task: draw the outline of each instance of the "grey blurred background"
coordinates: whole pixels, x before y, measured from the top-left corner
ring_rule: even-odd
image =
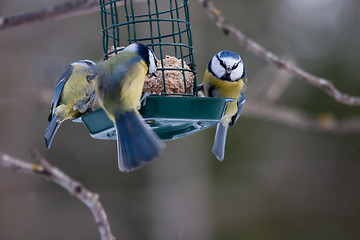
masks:
[[[0,33],[0,135],[0,151],[31,162],[30,150],[35,147],[52,163],[93,191],[99,193],[116,239],[196,239],[200,240],[235,239],[360,239],[360,133],[352,133],[343,135],[300,130],[269,121],[242,116],[235,127],[229,131],[224,162],[219,163],[211,153],[215,127],[179,140],[168,142],[164,155],[150,164],[129,174],[120,173],[117,166],[115,142],[92,139],[82,125],[66,121],[60,128],[49,151],[45,147],[43,137],[50,105],[38,104],[34,100],[41,92],[53,89],[55,80],[66,65],[80,59],[100,60],[103,56],[100,17],[98,13],[55,22],[47,22],[28,27],[22,27]],[[353,95],[360,95],[359,67],[360,51],[360,2],[356,0],[339,1],[335,0],[256,0],[250,1],[213,1],[230,22],[271,51],[316,75],[330,79],[340,90]],[[0,239],[8,240],[17,239],[100,239],[91,214],[88,209],[58,186],[39,178],[14,173],[0,167]],[[208,60],[217,52],[226,49],[238,52],[244,60],[248,75],[248,101],[259,101],[265,91],[281,73],[277,68],[249,52],[227,37],[209,20],[197,1],[191,0],[190,7],[193,39],[199,82]],[[336,102],[321,91],[297,79],[293,80],[276,104],[300,110],[315,116],[325,113],[341,118],[359,115],[359,107],[349,107]],[[0,17],[65,2],[58,0],[0,1]]]

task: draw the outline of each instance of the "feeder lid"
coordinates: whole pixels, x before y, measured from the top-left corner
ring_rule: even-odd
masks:
[[[218,123],[222,118],[228,102],[235,101],[231,98],[216,98],[189,96],[191,97],[161,96],[149,96],[146,101],[146,105],[140,109],[140,112],[145,121],[162,140],[174,140],[194,133],[207,128]],[[116,140],[116,131],[112,121],[107,116],[103,109],[100,108],[94,111],[74,120],[74,122],[83,122],[92,137],[96,139]]]

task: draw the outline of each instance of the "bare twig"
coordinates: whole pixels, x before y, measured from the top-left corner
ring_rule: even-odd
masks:
[[[80,0],[68,2],[50,7],[44,8],[23,13],[6,17],[0,18],[0,31],[2,31],[17,27],[22,26],[32,25],[36,23],[43,22],[51,20],[57,20],[64,19],[72,17],[91,13],[95,12],[99,10],[99,4],[98,0]]]
[[[35,10],[15,15],[0,18],[0,32],[17,27],[31,25],[42,22],[60,20],[68,18],[87,14],[94,13],[100,10],[98,0],[79,0],[75,1],[72,1],[50,7]],[[120,6],[124,4],[124,1],[119,1],[116,5]],[[140,2],[144,2],[144,0],[134,0],[135,3]]]
[[[275,104],[276,101],[280,98],[282,94],[286,92],[286,91],[293,81],[292,75],[287,72],[282,70],[283,71],[277,71],[275,75],[267,86],[266,90],[262,95],[261,101],[266,103],[269,104]]]
[[[80,183],[76,181],[71,178],[66,174],[57,168],[53,166],[43,157],[36,151],[33,152],[34,156],[39,160],[39,164],[35,163],[29,163],[19,159],[17,159],[9,155],[5,154],[0,151],[0,165],[13,171],[42,177],[59,185],[69,192],[72,195],[77,198],[87,206],[91,211],[93,215],[94,219],[102,240],[113,240],[115,239],[111,231],[107,216],[103,207],[99,199],[98,194],[91,192],[87,189]]]
[[[275,122],[303,130],[311,131],[326,132],[338,134],[353,133],[360,132],[360,117],[354,117],[346,119],[338,120],[334,117],[328,114],[321,114],[317,116],[311,116],[300,111],[285,107],[281,107],[274,105],[263,104],[249,101],[247,101],[244,107],[243,112],[244,116],[249,117],[257,118],[262,120],[266,120]]]
[[[248,37],[242,32],[227,22],[218,9],[214,5],[211,0],[198,0],[204,9],[207,14],[223,32],[226,35],[231,37],[248,50],[252,52],[267,61],[272,63],[278,67],[278,68],[283,69],[293,74],[299,78],[320,89],[332,97],[337,101],[347,105],[356,106],[360,106],[360,97],[356,97],[345,94],[341,92],[328,80],[315,76],[284,60],[280,58],[272,52],[268,51],[260,45]]]

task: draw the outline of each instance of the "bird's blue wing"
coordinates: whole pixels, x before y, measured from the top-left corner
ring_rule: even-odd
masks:
[[[64,71],[57,83],[54,94],[54,97],[52,101],[51,106],[49,118],[49,121],[51,121],[53,115],[56,107],[57,107],[60,100],[61,94],[63,90],[64,86],[70,77],[73,71],[74,67],[71,65],[69,65]]]
[[[239,99],[237,100],[237,104],[238,110],[236,114],[231,118],[231,122],[229,123],[229,127],[232,127],[236,122],[240,115],[244,104],[246,99],[245,92],[243,89],[240,93]]]

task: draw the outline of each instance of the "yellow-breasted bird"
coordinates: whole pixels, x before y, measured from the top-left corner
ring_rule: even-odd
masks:
[[[45,139],[46,147],[50,148],[51,144],[56,132],[63,121],[74,119],[92,110],[96,98],[95,89],[95,81],[96,75],[91,69],[95,66],[95,62],[88,60],[82,60],[69,64],[59,79],[55,88],[54,97],[51,104],[50,114],[48,118],[49,122],[50,122],[45,132]]]
[[[224,158],[226,138],[228,127],[232,127],[236,122],[242,110],[243,105],[245,101],[246,77],[246,71],[241,58],[238,54],[230,51],[221,51],[212,57],[212,58],[209,62],[206,70],[204,76],[203,84],[198,87],[198,89],[203,91],[205,96],[210,97],[216,97],[233,98],[237,100],[229,103],[221,120],[217,125],[215,137],[212,152],[214,153],[218,160],[222,161]]]
[[[145,163],[149,162],[162,153],[164,144],[159,138],[144,121],[138,111],[141,105],[141,97],[146,74],[155,74],[157,69],[157,59],[153,51],[143,44],[134,43],[125,48],[124,50],[112,57],[98,64],[95,71],[98,73],[98,80],[96,86],[96,91],[100,104],[114,124],[117,135],[118,157],[118,164],[120,171],[128,172],[140,167]]]

